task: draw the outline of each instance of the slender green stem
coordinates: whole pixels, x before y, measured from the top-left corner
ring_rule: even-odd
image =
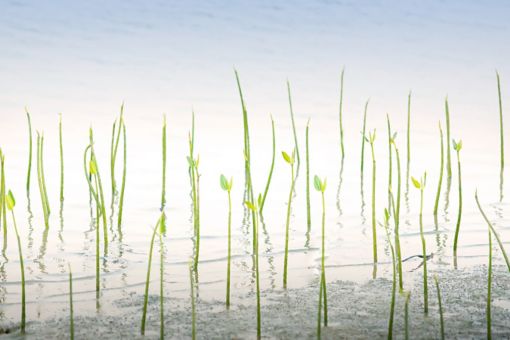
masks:
[[[121,229],[123,212],[123,207],[125,191],[126,182],[127,162],[127,144],[126,129],[125,124],[122,120],[123,149],[123,170],[121,188],[119,201],[118,220],[117,226],[119,231],[120,237],[122,237]]]
[[[341,157],[343,160],[345,156],[344,141],[343,118],[343,100],[344,80],[344,74],[345,68],[343,68],[341,73],[340,82],[340,92],[339,113],[339,121],[340,139]]]
[[[428,284],[427,263],[426,242],[424,234],[423,223],[423,210],[424,188],[424,184],[423,180],[420,189],[420,212],[419,216],[420,230],[420,235],[422,247],[423,263],[423,278],[424,300],[424,313],[428,315]]]
[[[388,145],[388,167],[389,165],[388,174],[388,206],[391,210],[391,200],[390,195],[392,191],[392,176],[393,178],[392,169],[392,141],[393,137],[392,135],[390,119],[388,114],[386,115],[387,121]]]
[[[42,149],[43,151],[43,144],[44,140],[42,136],[38,132],[37,139],[37,164],[38,182],[42,205],[44,217],[45,227],[48,228],[49,226],[49,206],[47,203],[47,198],[44,180],[43,166],[42,162],[43,154]]]
[[[487,217],[482,208],[479,202],[477,193],[475,191],[475,200],[479,209],[491,232],[495,237],[501,251],[505,260],[507,267],[510,273],[510,261],[508,257],[502,242],[497,232],[494,228],[492,224]]]
[[[375,213],[376,203],[376,162],[374,148],[374,144],[373,139],[370,143],[371,147],[372,163],[372,212],[371,216],[372,222],[373,249],[373,254],[374,264],[378,263],[377,244],[376,218],[376,211]],[[375,271],[374,274],[375,277]]]
[[[401,165],[400,160],[399,151],[394,140],[393,144],[395,151],[396,158],[397,162],[397,198],[396,205],[393,199],[393,195],[391,195],[391,199],[392,203],[390,206],[393,211],[395,227],[395,246],[397,262],[397,266],[399,281],[399,291],[402,292],[403,290],[403,282],[402,263],[402,259],[399,234],[400,218],[401,189]]]
[[[193,277],[193,265],[190,261],[189,267],[190,287],[191,304],[192,310],[191,309],[192,319],[192,340],[196,340],[196,311],[195,302],[194,283],[195,281]]]
[[[460,229],[462,213],[462,183],[461,170],[460,155],[460,151],[457,151],[458,169],[458,182],[459,180],[458,187],[459,200],[458,207],[458,214],[457,218],[453,249],[454,253],[454,258],[456,262],[457,255],[457,251],[458,239]]]
[[[294,162],[291,165],[291,186],[289,194],[287,210],[286,222],[285,237],[285,246],[284,263],[283,286],[286,290],[287,287],[287,278],[288,256],[289,233],[290,225],[290,217],[292,202],[292,196],[294,189],[295,182],[294,169]]]
[[[195,271],[198,272],[198,268],[200,249],[200,199],[199,190],[200,176],[198,172],[198,166],[195,167],[196,193],[196,209],[195,213],[196,233],[196,241],[195,264]]]
[[[111,204],[113,210],[115,196],[117,193],[115,175],[115,168],[116,160],[118,149],[122,128],[123,122],[123,118],[124,104],[121,105],[120,117],[117,125],[117,121],[114,122],[112,131],[112,135],[110,160],[111,188],[112,193]]]
[[[445,101],[445,108],[446,128],[446,139],[447,143],[446,147],[447,153],[447,175],[449,182],[451,179],[452,175],[451,156],[450,143],[451,139],[450,134],[450,114],[449,109],[448,98],[446,98]]]
[[[60,163],[60,201],[64,203],[64,163],[63,146],[63,142],[62,121],[62,116],[60,113],[59,120],[59,143]]]
[[[33,138],[32,129],[31,118],[30,114],[28,110],[26,110],[26,114],[28,123],[29,141],[29,157],[28,161],[27,178],[26,184],[27,196],[29,196],[30,188],[31,171],[32,165],[32,152]]]
[[[265,188],[260,207],[260,212],[262,213],[265,202],[268,192],[271,181],[274,168],[275,159],[276,155],[276,147],[275,130],[275,126],[274,121],[272,116],[271,115],[272,131],[272,159],[269,173]]]
[[[257,304],[257,339],[261,339],[261,311],[260,288],[260,284],[259,261],[259,247],[258,226],[259,222],[258,218],[258,214],[255,214],[254,232],[255,238],[254,237],[255,242],[254,246],[255,250],[254,257],[255,255],[255,266],[256,282]]]
[[[441,190],[443,177],[444,167],[444,148],[443,133],[440,121],[439,123],[440,141],[440,168],[438,186],[436,194],[435,202],[434,207],[434,216],[436,227],[437,225],[437,217],[439,201]]]
[[[322,323],[321,319],[322,307],[323,287],[323,278],[322,273],[320,277],[319,292],[319,299],[318,308],[317,327],[317,339],[321,339],[321,333]]]
[[[444,326],[444,322],[442,306],[442,302],[440,288],[437,275],[434,275],[434,279],[437,292],[438,302],[439,311],[440,321],[440,329],[441,339],[444,340],[445,338]]]
[[[228,204],[229,208],[228,213],[228,240],[227,271],[227,277],[226,298],[226,304],[227,310],[230,306],[230,287],[231,265],[231,222],[232,212],[231,193],[229,188],[228,193]]]
[[[164,313],[164,296],[165,298],[164,291],[164,259],[165,261],[164,252],[164,246],[163,237],[162,233],[159,233],[160,249],[160,339],[164,339],[165,338],[165,334],[164,321],[165,320]],[[162,220],[161,223],[165,223]]]
[[[71,268],[70,264],[68,264],[69,272],[69,293],[70,313],[70,340],[74,340],[74,317],[73,298],[73,281]]]
[[[147,309],[149,289],[151,270],[153,251],[155,237],[159,227],[159,222],[158,220],[158,225],[154,228],[150,243],[149,253],[148,266],[146,277],[145,287],[144,294],[144,301],[142,317],[141,324],[141,335],[145,335],[145,328]]]
[[[489,241],[489,258],[488,269],[487,292],[487,299],[486,310],[487,332],[487,339],[491,340],[492,336],[491,327],[491,299],[492,277],[492,240],[491,231],[489,227],[488,231]]]
[[[163,210],[166,204],[166,174],[167,152],[167,131],[166,116],[164,116],[164,118],[162,130],[162,188],[161,205],[161,209]]]
[[[21,334],[25,334],[26,316],[26,302],[25,281],[25,277],[24,262],[23,258],[21,240],[19,235],[17,226],[15,218],[14,212],[15,211],[11,210],[12,218],[15,231],[16,235],[19,255],[21,275],[21,287],[22,291],[21,302],[22,306],[21,315]]]
[[[107,221],[105,203],[103,188],[100,175],[99,166],[95,155],[93,133],[92,129],[89,130],[90,136],[90,153],[91,159],[94,163],[96,168],[96,172],[94,177],[97,179],[97,184],[98,190],[96,191],[96,195],[98,199],[96,202],[100,210],[100,214],[102,218],[103,225],[104,243],[104,250],[105,256],[108,252],[108,236]]]
[[[328,326],[328,317],[327,294],[326,274],[325,267],[325,225],[326,211],[324,191],[321,192],[322,204],[322,211],[323,209],[322,218],[322,240],[321,273],[322,271],[321,277],[321,281],[323,286],[322,291],[323,298],[324,302],[324,326]]]
[[[299,151],[298,140],[296,131],[294,115],[292,101],[291,96],[290,83],[287,79],[287,83],[288,97],[290,110],[291,120],[292,126],[296,152],[298,165],[297,166],[298,171],[299,171],[300,161],[300,156]]]
[[[100,205],[96,202],[96,216],[95,220],[96,238],[96,247],[95,251],[96,255],[95,259],[96,269],[96,304],[99,308],[100,288],[100,245],[100,218],[101,210]],[[98,185],[97,176],[94,175],[95,188],[95,192],[98,193]]]
[[[310,230],[311,226],[311,215],[310,210],[311,206],[310,201],[310,179],[309,168],[310,164],[309,153],[309,121],[310,123],[309,119],[306,128],[306,198],[307,220],[307,229]]]
[[[6,202],[5,195],[6,197],[5,180],[5,157],[0,148],[0,221],[2,222],[3,228],[4,245],[3,248],[5,250],[7,243],[7,211]]]
[[[496,70],[497,83],[498,97],[500,125],[500,201],[502,200],[503,196],[503,183],[504,163],[504,135],[503,120],[503,116],[502,99],[501,94],[500,77],[498,72]]]
[[[390,247],[392,258],[392,273],[393,277],[392,284],[392,291],[390,309],[390,315],[388,323],[388,334],[387,339],[389,340],[393,338],[393,333],[394,313],[395,307],[396,285],[396,266],[395,251],[391,241],[388,229],[387,220],[384,226],[388,243]]]

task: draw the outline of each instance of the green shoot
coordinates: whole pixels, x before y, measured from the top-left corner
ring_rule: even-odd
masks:
[[[423,278],[424,300],[424,313],[428,315],[428,286],[427,263],[426,242],[424,234],[423,225],[423,208],[424,190],[426,183],[426,171],[419,181],[413,177],[411,177],[413,184],[416,189],[420,190],[420,212],[419,216],[420,230],[420,236],[422,245],[423,267]]]
[[[294,172],[295,156],[295,149],[290,157],[286,152],[282,151],[282,155],[284,159],[291,167],[291,186],[289,194],[287,209],[286,223],[285,236],[285,246],[284,265],[283,282],[283,286],[286,290],[287,286],[287,278],[288,256],[289,233],[290,221],[290,215],[292,203],[292,193],[294,192],[295,180]]]
[[[443,340],[445,339],[444,326],[444,320],[443,315],[442,304],[440,288],[438,279],[437,275],[434,275],[434,279],[437,292],[438,302],[439,311],[440,321],[440,329],[441,339]]]
[[[366,137],[365,138],[366,132],[366,122],[367,112],[369,101],[370,100],[367,100],[364,111],[363,120],[362,130],[361,147],[361,177],[363,180],[364,162],[364,153]]]
[[[63,143],[62,122],[62,114],[60,114],[59,117],[59,144],[60,164],[60,199],[61,205],[63,204],[64,200],[64,164],[63,147]]]
[[[393,338],[393,333],[394,313],[395,307],[396,285],[396,265],[395,250],[391,242],[389,230],[389,222],[390,214],[386,208],[384,211],[385,220],[383,226],[384,227],[388,243],[389,244],[392,258],[392,273],[393,277],[392,282],[392,291],[390,309],[390,316],[388,324],[388,334],[387,339],[390,340]]]
[[[29,156],[28,163],[27,176],[26,187],[27,193],[27,197],[29,196],[30,188],[31,171],[32,165],[32,153],[33,137],[32,130],[31,117],[29,112],[27,108],[25,108],[28,123],[29,141]]]
[[[460,156],[460,152],[462,148],[462,139],[457,142],[453,139],[453,147],[457,154],[458,172],[459,201],[458,208],[458,214],[455,233],[453,251],[454,251],[454,255],[455,267],[456,265],[457,253],[457,249],[458,239],[460,228],[462,212],[462,186],[461,169]]]
[[[145,326],[147,310],[148,299],[150,278],[151,272],[152,258],[155,238],[156,234],[163,235],[165,232],[164,227],[165,229],[165,224],[163,223],[164,219],[164,213],[161,214],[153,231],[150,243],[149,253],[148,266],[146,277],[144,298],[144,302],[143,309],[141,325],[141,335],[145,335]]]
[[[258,221],[260,203],[262,202],[262,196],[259,194],[257,202],[245,201],[245,205],[252,211],[255,216],[255,222],[253,226],[254,238],[254,249],[255,271],[256,284],[257,304],[257,339],[261,339],[261,312],[260,289],[260,285],[259,262],[259,248],[258,244],[259,240],[258,233]]]
[[[0,223],[3,227],[3,232],[4,242],[3,249],[5,250],[7,246],[7,214],[5,184],[5,157],[0,148]]]
[[[310,163],[309,156],[309,126],[310,120],[308,120],[306,128],[306,197],[307,219],[307,230],[311,230],[311,215],[310,210],[311,206],[310,201],[310,184],[309,167]]]
[[[161,206],[161,210],[163,210],[166,204],[166,174],[167,152],[167,131],[166,114],[163,119],[162,136],[162,187]]]
[[[487,217],[482,208],[479,202],[477,192],[475,192],[475,200],[480,211],[491,232],[495,237],[501,251],[505,260],[507,267],[510,273],[510,261],[508,257],[502,242],[497,232],[494,228],[492,224]]]
[[[199,161],[199,155],[195,160],[194,155],[194,115],[193,113],[192,126],[192,130],[189,134],[189,146],[190,156],[187,158],[189,166],[191,178],[191,190],[193,210],[194,233],[195,241],[195,256],[194,267],[195,273],[198,269],[199,256],[200,246],[200,217],[199,194],[199,180],[200,176],[198,171]]]
[[[230,284],[231,262],[231,223],[232,211],[231,192],[233,181],[232,177],[229,182],[223,174],[220,177],[220,185],[223,190],[227,191],[228,197],[228,208],[229,206],[228,215],[228,244],[227,267],[227,277],[226,298],[226,304],[227,310],[230,306]]]
[[[376,204],[376,162],[374,148],[374,144],[376,136],[376,131],[374,128],[373,132],[369,132],[369,137],[365,139],[367,143],[370,143],[372,160],[372,217],[371,215],[372,221],[372,225],[373,247],[373,252],[374,266],[378,262],[377,247],[377,242],[376,219],[376,214],[375,210]],[[375,277],[375,270],[374,272],[374,279]]]
[[[399,291],[403,293],[403,281],[402,264],[402,260],[399,234],[400,218],[401,192],[401,169],[400,156],[398,148],[396,143],[396,139],[397,135],[394,133],[391,141],[395,152],[397,164],[397,193],[396,204],[394,201],[393,195],[394,194],[390,193],[391,203],[389,206],[393,214],[395,226],[395,230],[394,234],[395,240],[395,247],[397,263],[397,268],[399,276]]]
[[[391,126],[390,121],[388,113],[386,116],[387,120],[388,143],[388,164],[389,168],[388,173],[388,207],[391,207],[391,197],[390,197],[392,190],[392,147],[393,137],[391,130]]]
[[[73,298],[73,287],[72,280],[73,282],[71,267],[69,263],[68,262],[69,276],[69,293],[70,301],[69,299],[70,305],[70,340],[74,340],[74,317]]]
[[[341,158],[344,159],[345,155],[344,145],[344,141],[343,120],[343,100],[344,80],[344,74],[345,68],[343,68],[341,73],[340,82],[340,93],[339,114],[339,120],[340,140],[341,154]]]
[[[298,141],[295,124],[293,108],[292,103],[290,85],[290,83],[287,79],[287,83],[288,97],[290,110],[291,120],[293,132],[295,147],[294,147],[297,157],[297,171],[299,171],[300,161],[300,157],[299,150]]]
[[[441,150],[440,153],[440,168],[438,186],[436,194],[435,202],[434,207],[434,215],[435,225],[437,226],[438,222],[437,221],[437,217],[439,201],[441,190],[443,177],[444,167],[444,150],[443,133],[440,121],[439,123],[440,141],[440,146]]]
[[[260,209],[261,213],[262,213],[264,205],[267,195],[272,177],[273,172],[274,168],[276,153],[276,147],[275,130],[275,126],[274,121],[272,116],[271,115],[272,131],[272,159],[269,173],[261,203]]]
[[[121,105],[120,116],[119,121],[115,120],[112,130],[111,146],[110,151],[110,164],[111,186],[111,192],[112,190],[111,199],[111,208],[113,209],[115,197],[117,193],[116,183],[115,176],[115,168],[116,160],[120,138],[123,123],[123,119],[124,103]]]
[[[410,91],[408,95],[407,116],[407,155],[406,176],[406,188],[410,187],[409,186],[410,165],[411,157],[410,139],[411,133],[411,98],[412,92]]]
[[[7,207],[11,212],[12,219],[16,235],[19,255],[21,275],[21,283],[22,293],[21,302],[22,306],[21,315],[21,334],[25,334],[26,316],[26,304],[25,281],[25,277],[24,262],[23,258],[21,241],[18,230],[14,213],[14,209],[16,202],[14,196],[10,190],[9,190],[8,194],[4,197]]]
[[[446,136],[447,144],[446,148],[447,152],[447,175],[449,183],[451,181],[452,173],[451,159],[450,140],[450,115],[449,108],[448,99],[446,96],[445,103],[445,108],[446,128]]]
[[[498,98],[499,109],[500,127],[500,202],[503,198],[503,183],[504,163],[504,137],[503,120],[503,116],[502,99],[501,94],[500,77],[498,72],[496,71],[497,82]]]
[[[319,294],[319,305],[318,314],[317,333],[317,337],[320,338],[321,334],[321,318],[322,302],[324,299],[324,326],[327,327],[328,323],[327,295],[326,285],[325,260],[325,198],[324,194],[326,189],[327,184],[326,179],[322,180],[315,174],[314,181],[314,186],[317,191],[321,193],[322,203],[322,238],[321,261],[321,274]]]
[[[50,210],[44,175],[43,158],[44,136],[38,133],[37,136],[37,159],[38,181],[39,187],[43,209],[44,219],[46,229],[49,227],[49,222]]]
[[[118,219],[117,225],[119,232],[121,236],[119,237],[122,237],[121,230],[123,211],[123,207],[125,192],[126,181],[127,163],[127,148],[126,127],[124,121],[122,121],[123,148],[123,171],[121,187],[119,202]]]
[[[164,314],[164,264],[165,258],[164,253],[165,255],[164,247],[163,236],[166,232],[166,228],[165,217],[163,217],[160,226],[159,238],[160,244],[160,340],[165,338],[164,333],[165,335],[164,322],[165,319]]]

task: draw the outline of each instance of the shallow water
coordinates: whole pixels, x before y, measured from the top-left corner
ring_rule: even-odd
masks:
[[[357,337],[385,336],[392,262],[382,228],[378,227],[379,263],[376,280],[372,282],[371,205],[371,163],[367,144],[363,182],[360,175],[361,120],[364,101],[370,96],[367,130],[376,128],[377,189],[376,210],[379,222],[387,205],[388,165],[385,113],[389,111],[400,151],[403,173],[401,240],[403,258],[421,254],[419,231],[419,191],[406,182],[406,95],[413,88],[410,174],[417,177],[427,170],[424,217],[430,273],[437,273],[447,287],[444,310],[462,309],[470,300],[447,298],[460,290],[477,299],[472,310],[479,314],[469,333],[476,337],[483,336],[484,290],[479,266],[487,264],[488,245],[487,228],[475,205],[474,192],[477,187],[482,205],[507,246],[510,239],[508,185],[504,185],[504,200],[499,202],[499,138],[494,66],[502,73],[503,103],[507,102],[509,44],[503,44],[509,28],[507,4],[494,2],[492,7],[466,2],[373,5],[369,2],[272,5],[265,3],[231,6],[219,1],[197,6],[160,3],[151,8],[135,2],[77,5],[26,2],[3,3],[0,15],[0,43],[11,48],[0,55],[0,70],[4,79],[0,86],[0,143],[6,155],[7,186],[17,197],[16,213],[24,248],[27,282],[28,334],[67,335],[67,262],[73,268],[76,327],[89,330],[99,315],[104,318],[95,331],[103,335],[110,326],[126,329],[125,336],[137,336],[137,327],[126,328],[126,319],[138,326],[151,232],[158,218],[161,183],[161,120],[166,111],[168,124],[167,238],[164,276],[171,336],[180,337],[190,334],[187,313],[189,292],[188,260],[193,251],[190,189],[186,159],[192,107],[196,113],[196,151],[200,154],[201,248],[199,271],[199,336],[204,337],[255,336],[251,228],[243,222],[244,171],[241,109],[231,65],[238,67],[249,112],[254,186],[256,194],[264,189],[271,159],[271,111],[276,121],[277,156],[260,235],[263,334],[274,338],[295,338],[295,333],[313,336],[316,308],[316,288],[320,262],[320,195],[311,191],[312,225],[309,233],[306,224],[304,132],[310,117],[310,172],[329,179],[326,193],[327,275],[332,287],[331,308],[346,309],[342,295],[334,299],[335,290],[350,292],[355,314],[369,320],[365,333],[355,333],[365,325],[343,323],[345,314],[332,315],[332,327],[325,334],[334,338],[342,331]],[[94,126],[99,166],[105,187],[106,202],[110,202],[109,157],[111,126],[124,99],[128,141],[128,173],[122,237],[115,223],[111,227],[109,253],[102,258],[102,289],[99,312],[95,300],[95,239],[82,163],[90,125]],[[439,167],[438,119],[444,124],[443,99],[449,94],[453,138],[462,138],[465,146],[461,153],[464,202],[458,254],[458,271],[467,282],[457,289],[452,254],[458,199],[455,155],[452,149],[453,178],[448,196],[444,178],[438,227],[432,216]],[[24,105],[31,110],[34,130],[45,131],[45,169],[52,212],[49,231],[45,232],[34,164],[29,201],[24,188],[29,148]],[[286,76],[291,82],[301,161],[292,208],[288,294],[282,288],[285,215],[291,175],[279,152],[294,148],[285,87]],[[1,327],[14,327],[19,320],[20,274],[14,234],[11,230],[0,268]],[[234,176],[232,300],[235,316],[222,310],[226,274],[227,196],[219,187],[219,174]],[[346,65],[344,118],[346,154],[342,168],[339,153],[338,119],[339,71]],[[405,262],[405,287],[413,290],[413,314],[419,314],[421,271],[419,259]],[[65,165],[65,202],[59,217],[58,109],[63,112]],[[148,330],[157,332],[158,259],[154,259]],[[502,293],[494,303],[502,321],[508,319],[509,297]],[[302,308],[276,320],[278,304]],[[416,327],[426,327],[430,335],[439,329],[420,318]],[[453,335],[463,331],[464,323],[449,324]],[[506,285],[502,268],[493,285]],[[499,327],[495,316],[495,330],[507,335],[504,321]],[[503,265],[502,256],[495,246],[495,264]],[[120,181],[122,161],[118,160],[116,178]],[[468,318],[468,314],[459,311],[455,318]],[[375,309],[364,315],[368,303]],[[299,323],[306,317],[311,325]]]

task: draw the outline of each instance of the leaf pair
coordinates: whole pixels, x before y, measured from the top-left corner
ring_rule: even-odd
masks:
[[[314,177],[314,186],[317,191],[324,193],[326,188],[327,183],[327,179],[325,178],[323,182],[316,174]]]
[[[197,156],[197,159],[193,159],[188,156],[187,157],[186,156],[188,163],[191,168],[198,168],[199,162],[199,156]]]
[[[373,144],[375,140],[376,136],[376,129],[375,129],[371,132],[369,132],[369,137],[364,136],[365,141],[371,144]],[[393,135],[396,137],[396,134]]]
[[[290,155],[284,151],[282,151],[282,155],[284,159],[288,164],[293,165],[295,161],[295,148],[292,153],[292,156],[288,156]]]
[[[232,176],[229,182],[226,177],[222,174],[220,176],[220,185],[223,190],[226,191],[230,192],[232,188],[233,179]]]
[[[452,139],[453,147],[454,150],[458,152],[462,149],[462,141],[461,139],[457,141],[454,140],[456,139]]]
[[[426,184],[426,179],[427,173],[425,172],[423,177],[419,181],[414,177],[411,176],[412,181],[414,186],[418,189],[420,190],[424,188]]]
[[[262,200],[262,196],[260,193],[258,196],[257,202],[255,202],[245,201],[245,205],[251,210],[256,213],[257,212],[259,211],[259,207],[261,206]]]
[[[13,210],[14,207],[16,203],[14,196],[11,190],[9,190],[9,191],[5,198],[7,207],[9,210]]]

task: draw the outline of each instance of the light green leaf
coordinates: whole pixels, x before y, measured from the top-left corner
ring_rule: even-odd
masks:
[[[387,208],[385,208],[384,211],[385,219],[385,221],[387,224],[390,218],[390,216]]]
[[[97,165],[94,159],[92,159],[91,161],[90,159],[89,167],[89,171],[91,175],[93,175],[97,174]]]
[[[233,177],[231,177],[229,183],[229,192],[232,188],[233,184]]]
[[[282,155],[284,159],[288,164],[292,164],[292,160],[290,156],[284,151],[282,151]]]
[[[321,191],[322,187],[322,184],[320,179],[316,174],[314,177],[314,186],[317,191]]]
[[[322,184],[322,190],[320,191],[325,192],[327,185],[327,178],[325,178]]]
[[[259,192],[257,203],[258,201],[258,206],[261,206],[262,204],[262,196]]]
[[[10,189],[7,196],[6,194],[6,200],[7,208],[12,211],[16,203],[15,200],[14,195],[13,195],[11,190]]]
[[[245,201],[245,205],[251,210],[255,212],[256,212],[256,208],[255,207],[251,202],[247,201]]]
[[[166,233],[166,215],[163,213],[162,213],[158,222],[159,228],[159,232],[162,236],[163,235]]]
[[[412,177],[411,177],[413,184],[417,189],[421,189],[421,185],[419,181],[416,178]]]
[[[220,176],[220,185],[223,190],[228,191],[229,189],[229,185],[228,181],[224,175],[222,173]]]

